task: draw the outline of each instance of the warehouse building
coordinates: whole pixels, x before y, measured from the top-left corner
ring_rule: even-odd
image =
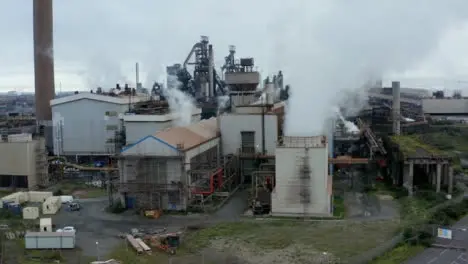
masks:
[[[328,144],[326,136],[318,136],[316,137],[284,137],[278,144],[276,150],[275,165],[276,185],[271,194],[272,204],[271,211],[274,216],[330,216],[333,214],[332,209],[332,178],[328,172]]]
[[[145,136],[167,128],[173,126],[179,117],[176,113],[170,113],[167,102],[161,101],[153,101],[147,96],[112,96],[103,94],[87,93],[80,93],[68,96],[51,100],[54,128],[53,132],[54,144],[54,155],[66,156],[78,163],[80,157],[107,156],[115,154],[125,145],[134,143],[139,139]],[[193,108],[193,121],[199,120],[200,109]]]
[[[47,157],[44,138],[33,138],[31,134],[16,134],[12,135],[2,135],[0,146],[0,153],[5,153],[0,160],[0,188],[5,189],[35,189],[40,185],[44,186],[48,184]]]
[[[192,197],[191,187],[204,177],[209,177],[210,172],[219,165],[220,150],[218,126],[216,117],[183,127],[173,127],[145,137],[123,149],[119,157],[120,179],[120,186],[119,190],[122,195],[126,207],[141,209],[186,210]],[[203,175],[190,173],[199,169],[207,169]]]
[[[119,115],[128,111],[134,103],[146,99],[141,97],[121,97],[90,93],[80,93],[68,96],[51,100],[54,127],[53,131],[54,147],[54,155],[69,156],[74,158],[78,156],[88,156],[105,155],[114,154],[114,144],[108,140],[114,137],[120,126]]]
[[[468,115],[468,98],[424,98],[422,101],[422,106],[424,114],[435,116],[464,116]]]

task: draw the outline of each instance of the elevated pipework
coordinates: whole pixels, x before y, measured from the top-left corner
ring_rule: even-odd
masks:
[[[35,104],[36,118],[39,125],[51,126],[52,114],[50,102],[55,96],[54,75],[53,42],[53,0],[33,0],[33,23],[34,45],[35,88]]]
[[[401,117],[400,108],[400,82],[396,81],[393,81],[392,84],[393,102],[392,111],[393,127],[393,131],[394,135],[400,135],[400,115]]]

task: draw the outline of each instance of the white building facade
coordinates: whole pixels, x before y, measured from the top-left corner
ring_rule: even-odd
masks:
[[[332,179],[328,171],[328,144],[325,136],[303,138],[295,137],[284,137],[283,142],[279,143],[276,149],[276,186],[272,193],[272,215],[277,216],[294,216],[292,217],[304,216],[308,217],[313,216],[332,216]]]

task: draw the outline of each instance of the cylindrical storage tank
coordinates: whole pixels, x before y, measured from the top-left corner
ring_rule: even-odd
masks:
[[[37,207],[25,207],[23,210],[23,219],[35,219],[39,218],[39,208]]]

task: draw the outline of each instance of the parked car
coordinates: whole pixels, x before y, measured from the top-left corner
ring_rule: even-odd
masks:
[[[74,201],[75,200],[73,196],[69,195],[64,195],[60,196],[60,197],[62,204],[70,203]]]
[[[67,226],[61,229],[58,229],[57,232],[71,232],[76,233],[76,231],[74,227],[72,226]]]
[[[80,211],[81,207],[81,205],[77,202],[72,202],[68,203],[68,210],[71,211]]]

